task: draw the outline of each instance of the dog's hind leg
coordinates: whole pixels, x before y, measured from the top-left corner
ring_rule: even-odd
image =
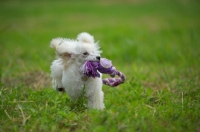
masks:
[[[63,69],[62,60],[60,59],[53,61],[51,67],[50,66],[51,70],[52,83],[53,89],[60,91],[63,91],[64,89],[62,83],[62,79]]]

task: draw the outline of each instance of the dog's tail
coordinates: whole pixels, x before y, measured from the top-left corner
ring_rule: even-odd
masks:
[[[89,34],[90,33],[82,32],[84,33],[80,33],[77,38],[78,41],[86,43],[94,43],[94,37]]]
[[[63,39],[61,38],[54,38],[56,39],[52,39],[52,41],[50,43],[50,47],[56,49],[63,41]]]

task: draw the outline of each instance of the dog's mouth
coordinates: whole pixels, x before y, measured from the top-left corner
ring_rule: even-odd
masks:
[[[88,61],[95,62],[100,62],[100,60],[90,60]]]
[[[99,62],[101,58],[100,56],[96,56],[96,58],[92,60],[89,61],[95,62]]]

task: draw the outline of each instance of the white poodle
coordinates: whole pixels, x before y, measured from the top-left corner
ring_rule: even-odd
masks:
[[[97,43],[94,42],[94,37],[89,34],[84,32],[78,35],[77,40],[73,40],[60,38],[56,38],[51,41],[50,46],[56,50],[57,58],[57,59],[52,62],[51,69],[51,74],[53,86],[54,89],[58,90],[62,90],[66,91],[72,101],[74,101],[80,97],[83,93],[84,91],[84,95],[88,100],[88,108],[100,109],[104,109],[104,104],[103,102],[104,94],[102,90],[102,74],[100,78],[95,78],[83,76],[83,72],[82,72],[81,68],[86,61],[88,60],[95,61],[99,61],[100,59],[100,54],[101,52]]]

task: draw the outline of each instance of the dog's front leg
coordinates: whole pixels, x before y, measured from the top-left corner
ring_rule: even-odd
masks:
[[[104,95],[103,91],[99,91],[97,92],[96,92],[92,95],[88,97],[88,108],[91,109],[96,109],[103,110],[105,108],[103,100],[104,100]]]

